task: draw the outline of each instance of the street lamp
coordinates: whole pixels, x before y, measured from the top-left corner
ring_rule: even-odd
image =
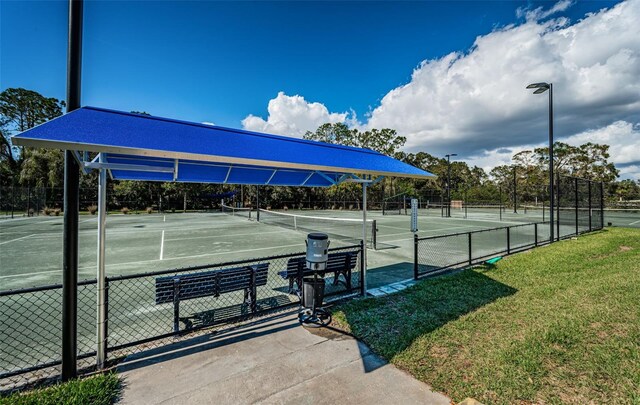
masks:
[[[532,94],[541,94],[548,90],[549,90],[549,181],[550,203],[550,242],[554,242],[554,187],[553,164],[554,160],[553,143],[553,90],[552,83],[534,83],[527,86],[526,89],[536,89]]]
[[[444,156],[447,158],[448,171],[447,188],[447,217],[451,217],[450,213],[451,205],[450,191],[451,173],[451,169],[450,158],[454,156],[457,156],[457,154],[448,154]]]

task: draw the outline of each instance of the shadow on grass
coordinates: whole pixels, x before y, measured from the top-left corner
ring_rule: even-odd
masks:
[[[346,322],[355,336],[363,340],[377,353],[389,360],[412,344],[416,339],[435,331],[448,323],[474,311],[501,298],[513,295],[518,290],[497,281],[485,274],[492,267],[485,266],[472,270],[463,271],[424,280],[413,287],[402,292],[379,298],[347,302],[334,310],[339,321]]]

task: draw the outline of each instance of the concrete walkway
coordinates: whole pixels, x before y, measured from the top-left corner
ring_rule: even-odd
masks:
[[[418,381],[374,355],[366,346],[347,336],[324,329],[306,329],[300,326],[295,314],[289,313],[272,318],[268,321],[221,333],[205,335],[128,357],[119,367],[125,387],[121,404],[244,404],[253,403],[276,404],[330,404],[335,403],[364,404],[450,404],[450,400],[443,395],[431,391],[429,386]]]

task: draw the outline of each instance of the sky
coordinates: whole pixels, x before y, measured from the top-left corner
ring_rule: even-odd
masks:
[[[508,164],[512,153],[544,145],[547,138],[547,95],[536,96],[524,88],[528,83],[545,81],[554,83],[555,139],[577,145],[589,141],[611,144],[611,159],[621,171],[621,178],[640,178],[640,0],[614,1],[559,1],[349,2],[257,2],[85,1],[83,44],[82,104],[128,111],[145,111],[154,115],[298,137],[326,122],[344,122],[354,128],[393,128],[408,139],[405,149],[411,152],[424,151],[439,156],[453,152],[468,163],[488,169],[499,164]],[[0,1],[0,89],[22,87],[38,91],[46,96],[64,99],[66,82],[67,1]]]

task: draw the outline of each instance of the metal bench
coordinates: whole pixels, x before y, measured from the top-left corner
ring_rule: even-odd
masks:
[[[155,296],[156,304],[173,303],[174,309],[174,332],[180,332],[179,322],[183,320],[189,329],[193,323],[187,318],[180,318],[180,301],[209,296],[219,297],[221,294],[244,290],[244,300],[242,304],[243,312],[248,308],[252,313],[257,311],[257,287],[266,285],[269,263],[262,263],[255,265],[196,273],[182,274],[156,278],[156,287]]]
[[[326,270],[317,273],[323,277],[328,273],[334,273],[333,285],[337,285],[341,281],[350,293],[352,289],[351,278],[351,274],[357,263],[358,256],[358,252],[341,252],[328,255],[328,261]],[[303,277],[313,275],[313,271],[306,267],[306,257],[293,258],[288,260],[287,269],[278,273],[283,278],[289,280],[289,294],[293,293],[301,289]],[[344,277],[344,281],[339,279],[340,274]],[[297,290],[294,287],[294,282],[297,286]]]

